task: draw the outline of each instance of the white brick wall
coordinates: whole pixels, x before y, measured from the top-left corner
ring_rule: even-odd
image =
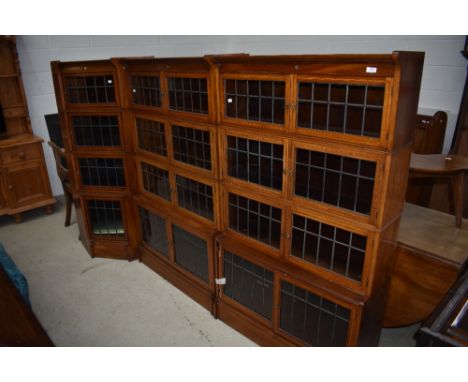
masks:
[[[444,147],[445,153],[449,148],[456,121],[466,74],[466,60],[459,54],[464,44],[465,36],[18,36],[17,41],[25,89],[34,133],[47,141],[49,139],[43,115],[57,112],[50,69],[50,61],[55,60],[69,61],[73,60],[102,59],[111,57],[152,55],[161,57],[180,56],[198,56],[206,54],[238,53],[263,54],[315,54],[338,53],[389,53],[395,50],[411,50],[422,51],[426,53],[419,105],[420,112],[432,114],[437,110],[445,110],[448,114],[448,124]],[[56,175],[54,159],[49,147],[44,145],[47,165],[54,195],[64,193]]]

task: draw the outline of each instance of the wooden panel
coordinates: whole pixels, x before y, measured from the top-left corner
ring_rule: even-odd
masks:
[[[392,327],[409,325],[426,319],[437,305],[456,279],[461,265],[442,259],[423,251],[407,246],[399,244],[396,250],[396,255],[393,272],[390,281],[389,294],[383,326]]]
[[[7,130],[9,135],[16,135],[25,133],[29,132],[30,127],[29,122],[26,118],[7,118],[6,121]]]
[[[29,306],[26,305],[21,296],[1,266],[0,267],[0,346],[53,346],[52,342]]]
[[[42,147],[38,144],[29,144],[27,145],[21,146],[8,149],[2,151],[1,154],[4,165],[31,160],[38,159],[42,158]]]
[[[131,252],[129,248],[127,243],[121,243],[113,242],[113,243],[98,241],[93,241],[91,249],[92,257],[108,258],[109,259],[131,260],[136,259],[135,254]]]
[[[223,321],[261,346],[298,346],[300,343],[277,334],[266,328],[257,321],[244,314],[237,309],[221,301],[218,305],[218,318]]]
[[[47,182],[47,175],[43,163],[40,161],[30,161],[30,162],[13,165],[5,169],[6,181],[6,186],[11,206],[13,208],[45,199],[50,197],[49,186]]]
[[[16,53],[13,48],[14,40],[8,39],[3,37],[0,41],[0,75],[7,75],[16,73],[16,64],[15,66]]]
[[[16,106],[22,103],[22,99],[20,89],[19,90],[18,78],[15,77],[11,78],[0,78],[0,102],[3,108],[7,108],[12,106]]]
[[[395,258],[389,286],[389,297],[385,312],[384,326],[397,326],[408,325],[425,319],[434,308],[456,278],[457,273],[468,256],[468,228],[466,224],[459,228],[455,227],[452,216],[441,212],[407,203],[404,208],[398,235],[398,246],[395,253]]]

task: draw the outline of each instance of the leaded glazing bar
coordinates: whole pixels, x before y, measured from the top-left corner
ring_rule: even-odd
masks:
[[[322,297],[288,282],[282,280],[281,286],[280,321],[280,328],[291,335],[300,339],[311,346],[346,346],[350,314],[349,309],[345,308]]]
[[[121,236],[125,234],[122,216],[121,205],[119,201],[97,200],[88,200],[87,202],[89,217],[92,233],[96,235],[104,235]]]
[[[225,250],[223,259],[224,275],[226,282],[223,291],[225,295],[236,301],[269,320],[272,318],[273,296],[273,273],[267,269],[253,263],[241,257],[235,255]]]
[[[285,121],[285,81],[251,80],[225,79],[224,84],[225,114],[227,117],[257,121],[283,125]]]
[[[347,209],[369,215],[371,210],[375,178],[376,166],[375,162],[330,154],[298,148],[296,152],[295,194],[301,196]]]
[[[111,103],[115,102],[114,81],[112,75],[104,75],[102,76],[84,76],[66,77],[65,81],[67,93],[67,99],[69,103],[82,104],[105,103]]]
[[[206,282],[208,282],[208,249],[206,241],[175,225],[173,225],[173,233],[175,253],[175,259],[176,263],[196,276]]]
[[[272,188],[278,190],[282,190],[283,164],[283,147],[282,145],[248,139],[232,136],[227,136],[228,146],[228,175],[249,182]]]
[[[162,100],[160,84],[160,80],[159,76],[131,76],[132,91],[133,103],[136,104],[148,106],[160,107]]]
[[[200,167],[204,169],[211,170],[211,158],[210,135],[208,131],[180,126],[176,125],[172,125],[172,134],[173,142],[174,158],[179,161],[195,166]]]
[[[291,256],[299,258],[307,262],[329,270],[354,280],[361,281],[367,241],[366,237],[311,219],[293,213],[293,219],[291,241]]]
[[[120,138],[118,118],[116,116],[108,115],[107,116],[102,115],[98,116],[72,116],[72,126],[73,126],[75,142],[77,146],[108,146],[117,147],[121,145]]]
[[[148,210],[144,208],[140,207],[139,209],[140,215],[140,222],[141,224],[143,241],[159,253],[167,257],[168,257],[168,245],[166,227],[166,223],[164,219]]]
[[[151,165],[141,161],[141,167],[143,182],[143,186],[145,190],[161,197],[169,201],[171,200],[171,196],[169,180],[169,175],[168,171],[162,169]]]
[[[304,82],[300,81],[298,88],[298,99],[297,126],[301,128],[320,130],[377,138],[380,136],[381,129],[385,86],[349,84]]]
[[[176,179],[178,202],[179,206],[195,213],[208,219],[213,220],[213,191],[211,186],[180,175],[176,175]]]
[[[125,187],[125,181],[123,161],[121,158],[79,158],[80,174],[81,181],[83,185],[92,186],[104,186]]]
[[[167,151],[165,131],[165,127],[163,123],[157,121],[149,120],[141,118],[136,118],[136,123],[138,139],[138,144],[141,149],[163,156],[167,156]]]
[[[250,199],[229,192],[229,227],[235,231],[276,248],[280,248],[281,236],[281,209]]]
[[[170,109],[180,111],[203,114],[208,114],[208,101],[207,80],[204,78],[194,78],[168,77],[169,97],[169,105]]]

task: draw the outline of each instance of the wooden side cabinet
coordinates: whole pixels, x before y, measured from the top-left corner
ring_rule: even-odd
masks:
[[[32,134],[26,99],[23,86],[14,36],[0,36],[0,215],[14,215],[16,221],[21,222],[21,212],[40,207],[45,207],[48,213],[52,212],[52,205],[57,202],[52,195],[42,147],[42,139]]]
[[[45,207],[48,213],[52,212],[52,205],[56,202],[52,195],[48,176],[41,145],[42,139],[30,135],[24,135],[8,139],[0,140],[1,172],[2,189],[3,191],[0,197],[0,214],[14,215],[17,222],[21,222],[21,213],[28,210],[40,207]]]

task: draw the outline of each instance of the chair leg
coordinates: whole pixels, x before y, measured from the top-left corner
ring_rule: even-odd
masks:
[[[71,193],[65,191],[66,206],[66,210],[65,227],[71,226],[70,225],[71,214],[72,206],[72,197]]]
[[[456,226],[460,228],[462,224],[463,212],[463,199],[464,177],[464,172],[460,171],[451,178],[452,182],[453,198],[455,214]]]

